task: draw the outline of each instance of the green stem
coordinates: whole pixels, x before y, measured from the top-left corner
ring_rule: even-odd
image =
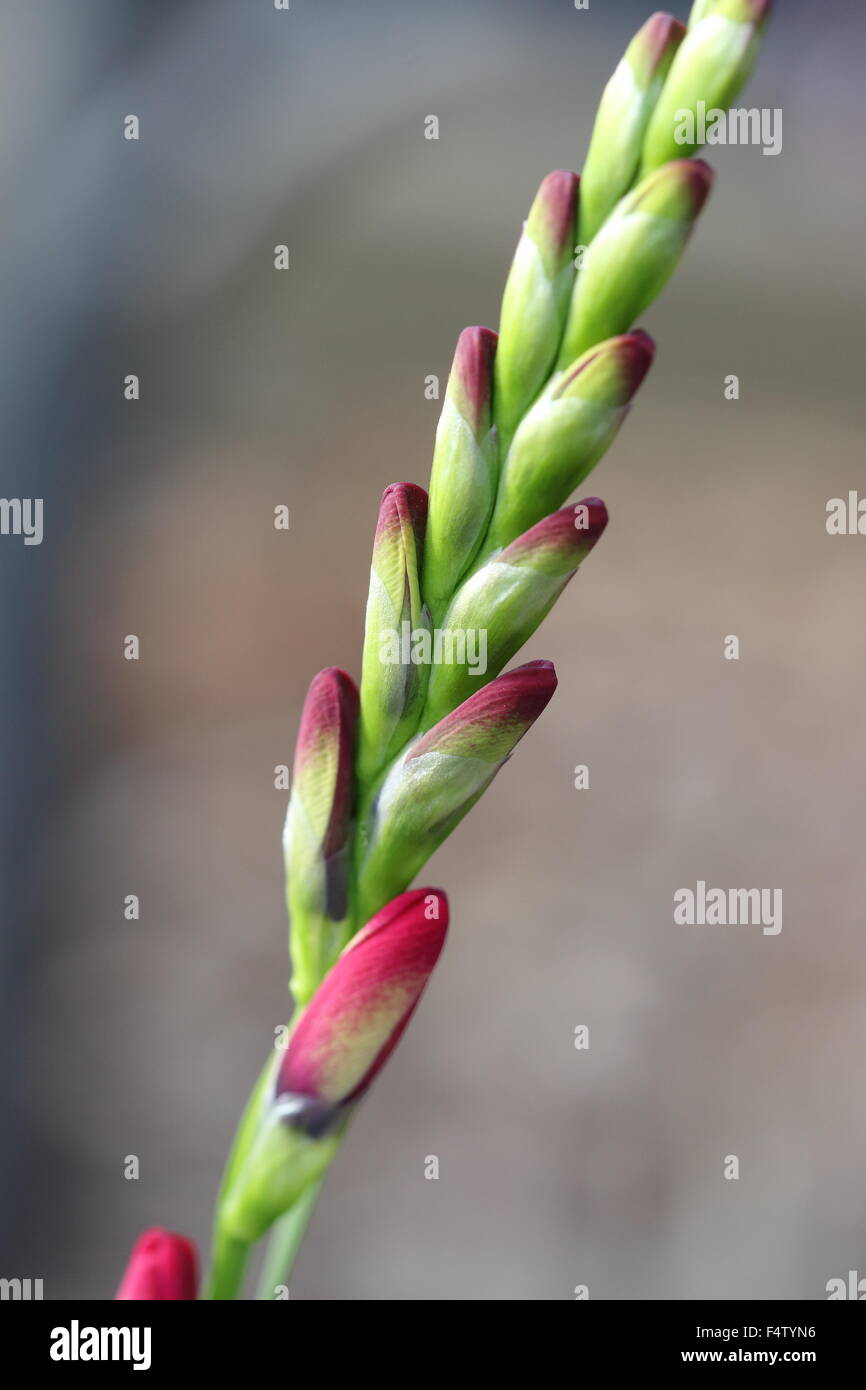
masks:
[[[214,1244],[214,1255],[209,1281],[202,1295],[204,1300],[237,1300],[242,1289],[250,1248],[248,1244],[223,1235],[217,1232]]]
[[[257,1301],[273,1301],[277,1287],[288,1282],[325,1179],[325,1175],[306,1190],[294,1205],[273,1227],[265,1255],[256,1295]]]

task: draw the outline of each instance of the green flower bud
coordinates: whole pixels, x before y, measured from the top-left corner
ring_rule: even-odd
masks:
[[[656,13],[650,17],[634,37],[605,89],[599,107],[581,180],[578,243],[588,245],[620,198],[630,189],[638,172],[645,132],[676,52],[686,32],[682,24],[667,13]]]
[[[442,950],[448,927],[448,898],[437,889],[422,889],[398,897],[381,910],[346,947],[305,1008],[293,1021],[285,1047],[269,1064],[255,1092],[225,1177],[218,1207],[218,1236],[223,1245],[248,1245],[258,1240],[324,1173],[337,1152],[352,1111],[386,1063],[409,1022]]]
[[[504,465],[494,511],[484,551],[485,558],[507,544],[560,506],[593,468],[609,446],[625,418],[629,404],[650,367],[655,347],[648,335],[639,331],[600,343],[554,379],[519,427]]]
[[[704,19],[715,13],[740,23],[764,24],[769,16],[772,0],[694,0],[687,24],[688,29],[693,29]]]
[[[647,128],[642,155],[642,173],[646,174],[671,160],[686,157],[698,148],[698,103],[702,104],[704,111],[729,109],[748,79],[758,54],[763,28],[769,12],[769,0],[706,0],[691,16],[688,32],[677,53]]]
[[[505,548],[497,557],[481,567],[459,588],[443,622],[444,630],[455,640],[471,632],[483,636],[483,642],[475,645],[475,656],[483,646],[483,662],[440,662],[432,667],[423,724],[429,727],[478,690],[480,681],[497,675],[537,629],[607,525],[607,508],[599,498],[587,498],[544,519]]]
[[[359,844],[357,920],[369,919],[383,904],[407,887],[419,869],[473,806],[550,700],[556,685],[555,672],[550,662],[532,662],[498,677],[410,745],[405,754],[390,769],[368,813],[367,822],[359,827]]]
[[[348,909],[349,843],[354,803],[354,747],[359,704],[358,691],[348,674],[336,668],[328,668],[313,679],[305,702],[296,745],[292,788],[284,834],[284,853],[290,926],[290,950],[293,968],[292,989],[298,1004],[305,1004],[344,943]]]
[[[411,659],[414,633],[429,630],[429,614],[422,601],[420,580],[428,500],[424,490],[412,484],[399,483],[389,486],[383,494],[374,544],[366,616],[362,667],[358,770],[359,779],[369,782],[415,731],[425,698],[428,667]]]
[[[432,467],[428,520],[424,548],[423,594],[434,620],[446,605],[464,572],[473,559],[487,527],[495,494],[497,475],[497,443],[492,421],[493,368],[497,337],[490,329],[474,327],[465,329],[459,338],[438,427]]]
[[[716,0],[694,0],[689,16],[687,24],[687,28],[692,29],[701,21],[712,8]]]
[[[495,412],[501,438],[506,446],[518,421],[543,386],[552,369],[566,319],[574,274],[576,219],[579,180],[575,174],[557,170],[544,178],[527,219],[504,290],[496,361]]]
[[[269,1106],[243,1163],[222,1196],[219,1213],[220,1237],[247,1245],[258,1241],[276,1220],[292,1207],[308,1188],[324,1174],[339,1148],[347,1116],[335,1111],[333,1107],[288,1097],[282,1104],[275,1102]]]
[[[558,366],[564,367],[595,344],[628,330],[663,288],[678,263],[696,219],[708,195],[713,173],[701,160],[677,160],[648,176],[616,206],[590,245],[574,289]]]

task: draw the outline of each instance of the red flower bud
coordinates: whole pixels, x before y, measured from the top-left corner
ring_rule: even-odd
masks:
[[[151,1228],[142,1234],[135,1243],[127,1267],[116,1295],[117,1301],[194,1301],[197,1297],[198,1274],[196,1250],[192,1242],[180,1235],[158,1228]]]
[[[422,889],[402,894],[384,907],[351,941],[319,987],[290,1037],[277,1079],[277,1095],[307,1096],[333,1104],[344,1104],[357,1099],[368,1088],[398,1042],[418,1002],[444,944],[448,921],[447,897],[440,890]]]

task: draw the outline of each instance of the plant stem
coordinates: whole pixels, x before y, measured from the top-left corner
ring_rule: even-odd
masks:
[[[256,1295],[257,1301],[273,1301],[277,1285],[287,1284],[325,1179],[324,1175],[305,1191],[292,1208],[274,1225],[266,1251]]]
[[[242,1289],[250,1248],[248,1244],[216,1233],[214,1245],[214,1255],[209,1282],[202,1296],[205,1300],[236,1300]]]

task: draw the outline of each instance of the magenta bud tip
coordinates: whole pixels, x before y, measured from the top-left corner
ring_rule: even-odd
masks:
[[[689,191],[692,201],[692,217],[696,218],[702,209],[711,191],[715,177],[714,171],[706,161],[700,158],[672,162],[682,166],[683,180],[684,185]]]
[[[423,534],[426,524],[428,505],[428,494],[423,488],[412,483],[401,482],[388,485],[382,496],[374,542],[374,546],[403,529],[408,523],[418,536]]]
[[[116,1296],[116,1301],[191,1301],[197,1299],[198,1264],[195,1246],[186,1237],[155,1227],[144,1232],[135,1243],[125,1272]]]
[[[590,497],[562,508],[537,523],[509,544],[498,557],[498,562],[519,566],[524,565],[553,574],[567,575],[573,572],[601,537],[608,521],[608,512],[605,504],[600,498]]]
[[[670,64],[673,54],[686,34],[686,26],[669,13],[656,11],[645,23],[636,36],[628,51],[628,56],[640,81],[648,88],[661,69],[663,73]]]
[[[452,370],[452,394],[456,394],[458,406],[477,438],[486,433],[490,426],[491,386],[498,335],[491,329],[479,326],[471,326],[462,331],[457,342]]]
[[[655,353],[655,342],[644,330],[635,330],[623,336],[621,340],[620,357],[627,390],[627,398],[631,399],[640,387],[652,364]]]

